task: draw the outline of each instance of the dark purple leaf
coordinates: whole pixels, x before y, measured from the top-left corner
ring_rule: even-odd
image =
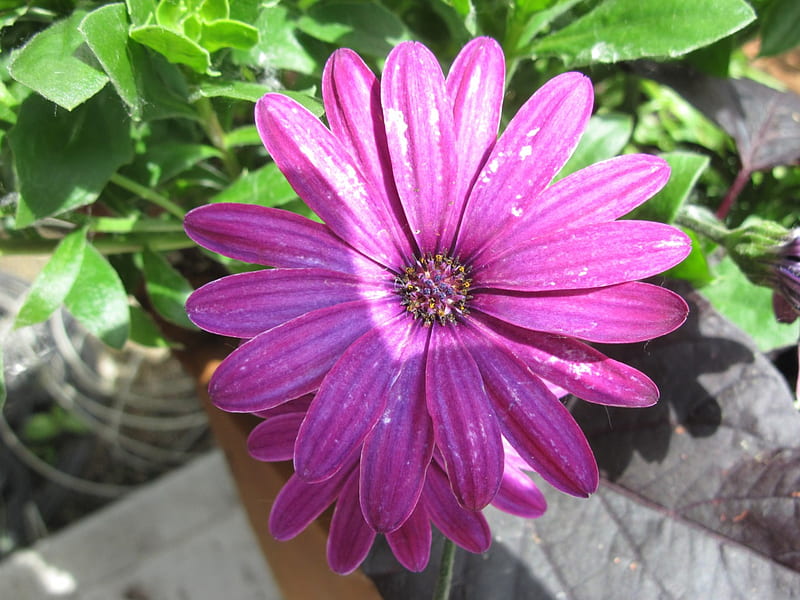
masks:
[[[574,412],[592,443],[603,477],[599,491],[587,501],[560,494],[542,483],[550,507],[542,518],[528,521],[493,510],[487,511],[494,535],[493,547],[482,557],[458,551],[452,598],[578,599],[653,598],[790,598],[800,596],[800,421],[786,382],[746,335],[712,310],[697,294],[681,288],[693,308],[688,323],[670,336],[644,344],[602,349],[650,374],[662,390],[662,400],[650,409],[613,409],[574,401]],[[432,565],[420,575],[405,574],[378,546],[365,566],[386,599],[428,597],[434,585],[439,547],[434,548]]]
[[[635,64],[634,69],[640,74],[671,87],[733,137],[740,155],[743,167],[748,173],[781,165],[793,164],[800,160],[800,96],[793,92],[781,92],[750,79],[724,79],[702,74],[683,64],[660,64],[645,62]]]

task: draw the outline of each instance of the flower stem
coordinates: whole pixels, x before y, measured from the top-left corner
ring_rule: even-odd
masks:
[[[222,127],[210,99],[205,97],[201,97],[195,102],[200,118],[200,123],[214,147],[222,153],[222,160],[227,174],[232,180],[237,178],[241,170],[240,166],[235,154],[228,147],[225,140],[225,132]]]
[[[182,232],[169,233],[159,232],[157,234],[149,235],[144,234],[113,237],[99,237],[93,240],[94,247],[100,252],[105,255],[137,252],[142,250],[146,247],[156,251],[168,251],[195,247],[197,245]],[[17,240],[6,240],[0,239],[0,256],[52,253],[58,243],[59,239]]]
[[[697,206],[690,205],[681,210],[675,218],[675,223],[688,228],[708,238],[718,244],[723,244],[724,241],[731,232],[709,211]]]
[[[723,219],[727,216],[734,203],[749,180],[751,174],[749,170],[743,168],[738,172],[734,181],[717,210],[716,214],[718,218]]]
[[[117,185],[134,193],[142,198],[151,202],[159,206],[175,216],[182,221],[185,215],[185,211],[179,206],[167,198],[149,188],[138,183],[116,172],[111,178],[111,181]]]
[[[433,600],[447,600],[450,595],[456,547],[453,541],[445,537],[440,566],[439,573],[435,590]]]

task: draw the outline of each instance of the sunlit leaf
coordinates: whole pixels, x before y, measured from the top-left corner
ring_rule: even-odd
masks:
[[[15,320],[14,327],[22,327],[45,321],[56,310],[62,305],[80,272],[87,243],[85,229],[79,229],[67,235],[58,245],[47,263],[32,284]]]
[[[92,245],[86,245],[79,274],[64,303],[67,309],[88,331],[113,348],[121,348],[127,339],[129,331],[129,313],[127,293],[116,271]]]

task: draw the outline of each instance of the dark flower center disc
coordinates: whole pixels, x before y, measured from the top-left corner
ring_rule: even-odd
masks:
[[[425,326],[429,326],[436,322],[442,325],[456,322],[468,312],[466,305],[470,297],[469,292],[471,280],[468,276],[468,269],[457,260],[442,254],[426,255],[416,260],[414,264],[404,268],[403,272],[395,278],[396,289],[402,300],[402,304],[416,319],[420,319]]]

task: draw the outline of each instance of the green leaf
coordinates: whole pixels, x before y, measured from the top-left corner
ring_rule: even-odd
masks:
[[[185,310],[185,302],[193,288],[162,256],[146,248],[143,254],[143,265],[146,283],[146,289],[153,306],[158,314],[171,323],[189,329],[196,329],[187,316]]]
[[[151,21],[156,10],[156,0],[126,0],[126,4],[131,22],[135,26],[141,26],[147,24]]]
[[[581,0],[564,0],[548,8],[535,10],[536,11],[525,24],[517,41],[515,50],[521,50],[530,43],[533,39],[556,19],[569,10]]]
[[[658,221],[665,223],[672,223],[681,207],[685,204],[696,182],[709,164],[709,158],[704,155],[686,152],[674,152],[661,155],[669,163],[671,170],[670,178],[664,188],[648,201],[635,209],[627,217],[635,219]]]
[[[259,34],[256,28],[241,22],[226,19],[201,24],[199,43],[210,52],[225,48],[249,49],[259,41]]]
[[[628,142],[633,130],[633,120],[631,116],[613,113],[596,115],[591,118],[585,131],[576,149],[557,177],[562,178],[567,175],[597,162],[611,158],[620,153]]]
[[[149,183],[151,188],[163,182],[190,168],[196,164],[211,157],[222,157],[221,152],[212,146],[198,144],[176,143],[164,143],[150,147],[146,156],[146,164],[151,177]]]
[[[741,271],[729,257],[725,257],[716,267],[717,278],[701,290],[718,311],[736,324],[754,338],[760,350],[765,352],[777,348],[797,344],[798,334],[797,324],[785,324],[777,322],[774,316],[772,306],[772,291],[766,287],[756,286],[748,281]]]
[[[216,20],[227,19],[230,11],[228,1],[226,0],[205,0],[201,5],[199,15],[204,21],[209,22]]]
[[[102,72],[80,60],[75,53],[84,41],[78,29],[79,24],[85,15],[84,11],[77,11],[69,18],[55,24],[35,36],[22,48],[12,54],[8,67],[9,74],[17,81],[29,87],[58,105],[68,110],[72,110],[99,92],[108,81],[108,77]]]
[[[542,39],[532,47],[536,55],[555,55],[571,66],[601,63],[610,63],[647,57],[677,57],[727,36],[741,29],[755,19],[754,11],[745,0],[665,0],[653,1],[631,0],[606,0],[590,12],[574,21],[564,28]]]
[[[664,273],[664,276],[675,279],[682,279],[690,282],[694,286],[699,288],[706,285],[711,282],[714,278],[709,266],[706,256],[702,248],[702,243],[697,234],[691,230],[686,229],[682,230],[689,236],[692,242],[692,249],[689,255],[679,264]]]
[[[16,227],[22,228],[41,218],[59,214],[71,209],[94,202],[110,178],[120,166],[129,162],[133,155],[129,118],[114,92],[105,90],[71,112],[58,108],[38,95],[29,96],[21,107],[18,120],[8,135],[14,158],[20,193],[20,200],[17,208]]]
[[[65,236],[58,245],[47,263],[32,284],[15,320],[14,327],[18,328],[45,321],[56,310],[62,305],[79,274],[85,251],[87,245],[85,229],[79,229]]]
[[[157,325],[147,312],[138,306],[134,305],[129,307],[130,311],[131,326],[130,333],[130,340],[141,345],[149,347],[164,348],[171,346],[170,342],[164,337]]]
[[[256,171],[244,175],[222,192],[211,198],[209,202],[233,202],[255,204],[270,207],[281,206],[295,199],[297,195],[274,163],[270,163]]]
[[[165,57],[172,63],[185,64],[195,71],[202,74],[217,74],[211,70],[210,56],[208,51],[184,35],[170,29],[157,25],[146,25],[144,26],[131,28],[130,37],[136,41],[151,48]]]
[[[86,16],[80,26],[88,45],[107,74],[120,97],[127,106],[131,117],[135,120],[181,117],[196,118],[196,113],[187,100],[187,90],[184,78],[177,66],[168,63],[162,55],[150,52],[128,36],[129,24],[124,4],[113,4],[93,11]]]
[[[192,95],[192,99],[203,97],[222,97],[255,102],[265,94],[274,90],[262,84],[256,83],[237,81],[202,81]]]
[[[143,101],[139,93],[136,68],[132,60],[133,56],[129,44],[127,13],[124,4],[118,3],[102,7],[88,14],[81,23],[79,28],[89,46],[99,61],[120,97],[131,110],[131,116],[137,120],[141,118]]]
[[[114,269],[100,253],[91,245],[86,245],[79,274],[64,303],[69,312],[91,333],[113,348],[122,348],[128,336],[130,319],[127,295],[122,282]]]
[[[225,147],[230,148],[253,145],[261,145],[261,139],[256,127],[253,125],[249,125],[240,127],[225,134]]]
[[[276,3],[264,7],[254,25],[260,33],[259,41],[247,54],[248,58],[244,61],[259,65],[267,69],[285,69],[304,74],[313,74],[318,66],[315,60],[295,37],[295,23],[285,6]]]
[[[392,48],[402,41],[410,39],[410,34],[401,20],[393,13],[377,3],[342,0],[315,4],[309,9],[307,14],[298,19],[297,27],[306,34],[326,42],[351,48],[360,53],[383,57],[387,55]]]
[[[761,27],[761,33],[762,37],[760,49],[760,56],[772,56],[791,49],[800,44],[800,3],[796,0],[774,0],[767,9]]]

